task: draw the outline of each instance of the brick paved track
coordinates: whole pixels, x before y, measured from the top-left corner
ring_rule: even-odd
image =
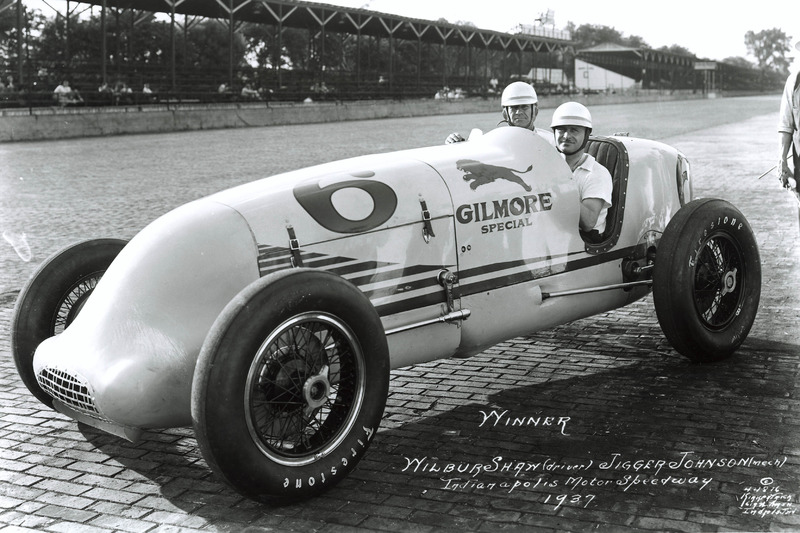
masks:
[[[691,366],[664,341],[649,297],[621,310],[501,344],[466,360],[447,360],[395,371],[382,430],[354,473],[320,499],[275,509],[245,500],[213,478],[199,454],[190,430],[151,432],[136,446],[77,424],[35,402],[18,379],[11,360],[7,330],[16,292],[38,262],[55,248],[79,238],[102,235],[129,236],[159,213],[190,199],[256,176],[259,167],[246,162],[249,145],[229,154],[237,163],[237,174],[213,176],[214,151],[197,151],[197,145],[227,134],[219,132],[0,146],[5,155],[16,149],[0,184],[15,192],[15,202],[3,197],[2,230],[13,236],[26,232],[34,259],[23,263],[4,240],[0,255],[0,495],[0,526],[12,531],[386,531],[728,531],[800,530],[800,410],[798,377],[800,294],[792,282],[800,265],[797,211],[772,175],[758,182],[754,179],[774,163],[774,115],[758,114],[743,122],[699,130],[663,139],[684,151],[693,161],[697,196],[726,197],[744,212],[756,231],[762,257],[764,283],[759,317],[747,342],[732,359],[716,365]],[[158,154],[145,151],[154,138],[177,154],[175,162],[156,161],[161,171],[149,170]],[[233,135],[326,134],[314,125],[295,129],[227,133]],[[331,140],[329,157],[348,155],[345,145],[358,141],[354,134]],[[263,160],[271,158],[269,144],[259,138]],[[102,158],[90,154],[95,142],[105,150]],[[8,186],[9,174],[29,184]],[[525,424],[505,424],[513,416]]]

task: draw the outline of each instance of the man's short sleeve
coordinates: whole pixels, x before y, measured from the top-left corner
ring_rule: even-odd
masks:
[[[797,129],[796,120],[796,116],[798,113],[798,108],[794,93],[795,81],[800,75],[800,73],[793,73],[787,79],[781,99],[778,126],[778,133],[792,133]]]
[[[583,184],[581,192],[581,198],[598,198],[605,202],[605,207],[610,207],[612,204],[613,180],[609,172],[604,166],[593,160],[590,176]]]

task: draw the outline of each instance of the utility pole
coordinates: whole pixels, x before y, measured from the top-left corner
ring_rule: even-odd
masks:
[[[22,86],[24,69],[23,68],[22,42],[23,40],[23,9],[22,0],[17,0],[16,10],[17,22],[17,63],[18,61],[17,70],[17,85],[21,91]]]

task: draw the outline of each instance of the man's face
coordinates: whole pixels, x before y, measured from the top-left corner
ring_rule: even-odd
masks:
[[[533,129],[534,120],[535,120],[538,109],[535,104],[523,104],[525,105],[507,106],[508,121],[510,125],[524,128]]]
[[[567,125],[565,126],[558,126],[554,128],[554,133],[556,145],[561,152],[569,155],[578,151],[583,146],[587,130],[584,126],[575,126]]]

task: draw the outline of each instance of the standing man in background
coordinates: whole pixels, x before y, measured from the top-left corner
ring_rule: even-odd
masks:
[[[778,165],[780,181],[785,188],[797,189],[797,182],[800,178],[800,71],[791,73],[787,79],[781,100],[778,130],[780,137],[780,159]],[[790,147],[792,151],[793,173],[787,161]],[[795,49],[800,53],[800,39],[795,44]],[[789,182],[790,178],[796,180],[793,185]]]

